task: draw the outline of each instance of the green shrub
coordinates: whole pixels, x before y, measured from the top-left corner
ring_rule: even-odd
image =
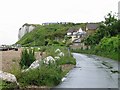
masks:
[[[92,47],[91,49],[87,50],[82,50],[78,49],[76,50],[72,50],[72,52],[82,53],[93,54],[99,55],[105,57],[111,58],[112,59],[119,60],[118,55],[119,57],[118,53],[119,55],[119,47],[118,49],[119,44],[118,46],[120,38],[119,36],[115,36],[113,37],[107,38],[105,37],[100,41],[98,45]]]
[[[72,55],[70,55],[72,54],[68,55],[68,49],[66,47],[56,46],[43,46],[39,48],[44,49],[45,47],[45,51],[48,57],[49,55],[54,57],[58,55],[58,53],[55,53],[55,50],[59,48],[65,55],[66,56],[59,58],[61,59],[56,61],[58,62],[52,64],[51,62],[49,65],[43,64],[41,61],[41,64],[39,68],[35,69],[22,73],[21,73],[19,77],[17,77],[17,79],[20,84],[20,86],[24,86],[22,87],[31,85],[40,86],[54,86],[58,85],[61,81],[62,77],[69,71],[66,71],[64,72],[61,67],[61,65],[67,64],[71,64],[75,65],[76,63],[76,62]]]
[[[42,47],[40,51],[43,52],[47,51],[46,50],[46,47]]]
[[[7,81],[0,80],[0,90],[11,90],[19,88],[18,87],[16,84],[16,83],[7,82]]]
[[[55,40],[54,39],[53,44],[59,44],[59,42]]]
[[[30,49],[24,49],[22,52],[20,63],[21,68],[27,68],[35,61],[34,50]]]
[[[31,70],[27,72],[22,73],[21,77],[17,80],[19,81],[21,85],[26,86],[30,85],[45,86],[51,86],[58,85],[60,82],[62,78],[62,72],[61,67],[59,67],[54,64],[49,64],[51,65],[43,65],[39,68]]]
[[[59,65],[70,64],[76,65],[74,64],[76,64],[76,60],[71,56],[64,56],[66,57],[61,57],[58,61],[57,59],[57,64]]]

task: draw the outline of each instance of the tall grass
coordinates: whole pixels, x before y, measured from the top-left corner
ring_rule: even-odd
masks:
[[[21,84],[21,85],[26,86],[32,85],[41,86],[53,86],[59,84],[62,78],[62,72],[61,67],[56,66],[56,64],[51,64],[49,65],[43,65],[39,68],[31,70],[27,72],[22,73],[18,80]]]
[[[33,51],[30,47],[29,49],[24,49],[22,52],[20,63],[21,68],[28,68],[35,60],[35,55],[34,57],[35,53],[34,55],[34,48]]]

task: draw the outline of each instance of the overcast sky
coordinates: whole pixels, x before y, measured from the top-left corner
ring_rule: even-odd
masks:
[[[25,23],[36,24],[40,24],[46,22],[99,22],[103,20],[104,20],[104,16],[111,11],[114,12],[112,13],[118,12],[118,1],[120,0],[1,0],[0,3],[0,45],[3,44],[14,44],[18,39],[18,31],[21,26]]]

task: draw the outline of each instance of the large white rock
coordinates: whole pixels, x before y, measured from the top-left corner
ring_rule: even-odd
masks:
[[[53,57],[56,59],[54,60],[59,60],[61,58],[58,56]]]
[[[40,66],[40,60],[37,60],[35,61],[31,64],[29,68],[32,69],[36,68]]]
[[[61,52],[57,55],[61,57],[65,55],[63,54],[65,53]]]
[[[6,81],[10,82],[15,83],[18,85],[20,84],[18,82],[17,84],[17,79],[16,78],[14,74],[13,76],[13,74],[1,71],[0,72],[0,79]]]
[[[41,48],[38,48],[38,52],[40,49]]]
[[[60,49],[56,49],[55,52],[55,53],[60,52],[62,51]]]
[[[55,61],[55,59],[51,56],[49,56],[45,58],[44,61],[45,64],[54,63]]]
[[[40,67],[40,60],[37,60],[35,61],[29,66],[30,67],[24,70],[21,71],[24,72],[25,72],[31,69],[34,69]]]

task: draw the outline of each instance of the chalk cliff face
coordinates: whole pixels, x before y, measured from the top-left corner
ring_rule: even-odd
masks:
[[[19,39],[20,39],[26,34],[30,32],[35,29],[36,26],[32,24],[25,24],[19,29],[18,38]]]

